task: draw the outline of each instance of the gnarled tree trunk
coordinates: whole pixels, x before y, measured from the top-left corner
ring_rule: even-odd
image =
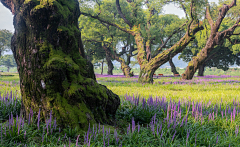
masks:
[[[20,79],[20,86],[22,98],[22,103],[21,114],[26,118],[30,113],[30,109],[37,113],[41,108],[41,119],[46,120],[49,116],[51,110],[53,117],[56,117],[57,123],[62,127],[68,126],[79,129],[87,130],[89,123],[92,124],[97,122],[104,123],[111,123],[111,115],[114,116],[120,103],[119,97],[104,86],[97,83],[95,77],[92,64],[85,59],[84,51],[81,41],[81,37],[78,25],[78,20],[80,13],[79,8],[79,4],[77,0],[56,0],[43,2],[28,0],[30,1],[16,0],[1,0],[4,6],[10,9],[14,15],[14,22],[15,32],[12,38],[12,49],[14,57],[16,61]]]
[[[198,31],[203,29],[202,25],[195,21],[190,25],[189,32],[187,31],[185,35],[176,43],[170,48],[161,52],[154,57],[153,57],[148,61],[146,56],[147,54],[144,48],[143,39],[140,33],[136,31],[134,35],[138,50],[138,54],[137,56],[138,62],[140,66],[140,74],[138,80],[139,83],[152,83],[153,81],[153,75],[155,72],[159,67],[167,62],[174,57],[174,56],[183,51],[183,50],[194,38],[194,36]]]
[[[106,59],[108,67],[108,73],[107,71],[108,75],[113,75],[113,72],[112,72],[114,68],[113,63],[112,63],[110,55],[106,53]]]
[[[177,71],[175,66],[171,58],[169,61],[169,63],[171,67],[171,71],[175,76],[175,74],[179,74]]]
[[[199,67],[201,65],[205,63],[211,52],[214,48],[215,46],[223,43],[225,39],[229,39],[229,41],[233,44],[234,44],[231,40],[230,36],[233,35],[234,32],[237,27],[239,27],[240,18],[239,17],[235,24],[231,27],[225,30],[220,32],[218,31],[222,22],[222,21],[224,18],[229,9],[236,5],[236,0],[233,0],[231,4],[229,5],[223,5],[219,10],[218,18],[217,19],[215,23],[214,22],[210,14],[210,11],[209,4],[206,8],[206,17],[210,26],[211,26],[211,32],[210,36],[209,36],[205,46],[197,55],[198,56],[193,57],[192,61],[190,61],[185,72],[182,75],[182,79],[189,80],[191,80]]]

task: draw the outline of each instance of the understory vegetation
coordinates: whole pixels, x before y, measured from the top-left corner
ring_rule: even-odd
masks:
[[[94,127],[89,127],[88,132],[78,132],[74,129],[68,128],[60,130],[54,118],[50,118],[45,122],[39,121],[38,114],[31,113],[25,121],[20,116],[20,111],[21,99],[18,74],[10,74],[14,76],[1,76],[0,79],[0,123],[1,127],[0,132],[1,139],[0,146],[6,147],[23,146],[33,147],[44,146],[48,147],[61,146],[69,146],[73,147],[78,146],[127,146],[131,147],[136,146],[160,146],[164,147],[169,146],[185,146],[189,147],[196,146],[222,146],[239,146],[240,137],[239,130],[240,116],[238,117],[240,111],[239,104],[239,88],[240,77],[227,75],[196,77],[192,80],[186,81],[180,79],[180,77],[154,77],[154,84],[139,84],[136,77],[128,78],[121,76],[105,76],[97,75],[97,82],[105,85],[121,97],[121,103],[115,117],[115,123],[113,127],[105,124],[94,124]],[[11,73],[4,73],[7,75]]]

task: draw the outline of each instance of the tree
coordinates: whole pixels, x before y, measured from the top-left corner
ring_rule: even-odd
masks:
[[[83,44],[87,43],[88,44],[99,44],[98,48],[94,48],[95,52],[105,52],[104,59],[106,56],[106,60],[108,65],[108,74],[112,76],[113,65],[111,59],[116,60],[120,62],[123,73],[126,77],[130,77],[133,76],[133,72],[132,74],[131,69],[129,66],[130,62],[130,58],[135,55],[131,53],[137,49],[134,49],[132,44],[133,40],[128,34],[111,26],[107,25],[109,24],[102,23],[95,19],[90,18],[85,16],[81,16],[80,26],[82,33]],[[122,43],[125,44],[124,47],[119,47],[122,49],[117,52],[116,47],[118,43]],[[99,54],[93,54],[95,55],[99,57]],[[126,55],[126,59],[124,58]]]
[[[20,79],[20,86],[22,99],[21,114],[24,118],[28,118],[31,110],[36,114],[41,108],[40,115],[42,120],[47,120],[51,113],[53,118],[55,117],[58,125],[62,127],[68,127],[75,128],[82,130],[87,130],[90,122],[91,127],[96,122],[109,124],[112,120],[110,116],[114,116],[120,103],[119,97],[104,86],[96,82],[92,64],[85,59],[85,53],[82,45],[80,32],[78,26],[78,20],[80,13],[78,0],[35,1],[9,0],[1,0],[4,6],[10,9],[14,15],[14,23],[15,31],[12,40],[12,44],[11,48],[16,61]]]
[[[214,23],[214,17],[211,16],[210,10],[210,6],[209,3],[206,7],[206,18],[210,26],[211,32],[208,38],[204,47],[197,55],[198,56],[193,57],[192,61],[190,61],[187,67],[185,72],[182,75],[182,79],[184,79],[188,80],[192,79],[196,71],[200,66],[201,65],[205,63],[205,62],[212,52],[217,45],[222,45],[226,39],[232,44],[236,44],[240,42],[239,38],[235,38],[240,36],[240,31],[236,28],[240,26],[240,20],[239,16],[236,17],[235,18],[233,14],[230,19],[226,22],[226,20],[224,23],[224,19],[227,14],[227,13],[232,7],[236,6],[236,0],[232,0],[230,4],[228,5],[224,4],[219,8],[219,12],[216,18],[216,20]],[[226,27],[225,23],[229,23],[231,27],[224,28]],[[239,15],[239,11],[238,9],[238,13]]]
[[[199,66],[198,71],[198,76],[204,76],[204,71],[205,67],[210,67],[208,68],[215,67],[216,67],[225,71],[229,69],[229,66],[231,66],[235,64],[239,65],[240,57],[237,53],[239,53],[240,52],[236,52],[234,53],[232,49],[231,51],[232,45],[226,42],[226,41],[221,45],[217,45],[219,46],[214,47],[213,51],[209,54],[208,58],[205,60],[203,64]],[[196,38],[189,47],[188,47],[183,51],[179,57],[180,58],[184,61],[186,62],[190,62],[193,56],[194,57],[195,56],[200,52],[203,47],[202,48],[202,43],[207,39],[201,35],[197,36],[196,37]],[[205,30],[201,33],[205,34]],[[199,42],[198,40],[199,38]]]
[[[6,51],[10,50],[11,46],[11,38],[13,34],[8,30],[0,30],[0,58],[2,54],[5,50]]]
[[[143,83],[153,83],[153,75],[156,70],[162,65],[167,62],[177,54],[181,52],[189,43],[190,41],[194,39],[194,35],[203,28],[196,17],[195,17],[198,12],[198,7],[200,7],[204,1],[198,1],[184,2],[180,1],[179,4],[181,4],[186,13],[187,14],[191,14],[188,21],[184,23],[177,16],[169,15],[166,16],[160,15],[162,6],[170,1],[160,1],[156,0],[150,1],[149,0],[143,1],[123,1],[115,0],[115,4],[105,6],[104,3],[106,1],[97,1],[96,7],[99,9],[94,9],[87,7],[82,2],[80,6],[84,9],[82,9],[81,14],[88,16],[92,18],[97,19],[101,22],[115,27],[133,36],[134,37],[138,52],[137,58],[140,66],[140,73],[139,77],[138,82]],[[167,43],[176,33],[186,28],[186,32],[177,43],[176,41],[173,46],[169,48],[165,48]],[[111,13],[107,10],[112,10],[114,6],[118,13]],[[153,45],[157,45],[158,43],[160,47],[156,49],[153,48]],[[189,5],[189,7],[185,8],[185,6]],[[178,27],[180,23],[182,26]],[[142,8],[147,8],[146,10]]]
[[[14,55],[4,55],[0,60],[0,64],[3,65],[7,66],[8,70],[9,73],[9,68],[12,67],[16,67],[17,65],[13,56]]]

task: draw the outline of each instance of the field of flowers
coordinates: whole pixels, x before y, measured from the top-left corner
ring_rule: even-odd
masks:
[[[75,146],[115,146],[130,146],[128,147],[142,146],[146,147],[157,146],[167,147],[184,146],[190,147],[195,146],[217,146],[222,147],[229,146],[233,147],[240,146],[240,134],[239,130],[240,116],[238,117],[240,111],[239,104],[239,90],[240,76],[214,76],[194,77],[194,80],[186,81],[180,80],[180,77],[154,77],[154,84],[141,84],[137,83],[137,76],[130,78],[118,75],[119,76],[96,75],[98,83],[103,84],[121,97],[121,104],[117,112],[114,126],[110,126],[105,124],[96,124],[89,128],[87,132],[78,132],[74,129],[67,128],[63,130],[59,129],[55,120],[51,117],[45,122],[40,122],[38,114],[31,113],[25,121],[19,115],[21,98],[20,97],[18,75],[13,76],[0,76],[0,121],[1,129],[0,135],[1,137],[0,146],[10,147],[15,146],[50,146]]]

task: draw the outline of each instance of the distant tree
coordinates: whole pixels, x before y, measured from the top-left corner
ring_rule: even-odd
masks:
[[[219,53],[214,50],[218,48],[216,47],[222,46],[225,43],[233,45],[240,43],[240,38],[239,40],[240,32],[240,25],[239,6],[237,7],[233,7],[240,4],[239,1],[233,0],[230,0],[226,1],[221,1],[221,5],[220,3],[218,10],[220,11],[213,11],[216,13],[212,13],[211,9],[209,4],[207,4],[206,9],[206,19],[208,23],[204,26],[209,26],[208,28],[210,29],[210,33],[206,32],[207,33],[206,38],[207,38],[204,42],[204,47],[200,50],[198,54],[192,58],[192,59],[189,63],[186,70],[182,75],[182,79],[188,80],[192,79],[195,73],[213,54],[217,53]],[[228,3],[228,5],[226,4],[224,3]],[[227,49],[229,48],[224,48]]]
[[[6,66],[8,69],[7,71],[9,72],[9,68],[12,67],[17,67],[17,65],[13,56],[14,55],[6,55],[2,56],[0,60],[0,64]]]
[[[13,34],[9,30],[3,29],[5,30],[0,30],[0,57],[4,51],[10,51],[11,49],[11,38]]]

